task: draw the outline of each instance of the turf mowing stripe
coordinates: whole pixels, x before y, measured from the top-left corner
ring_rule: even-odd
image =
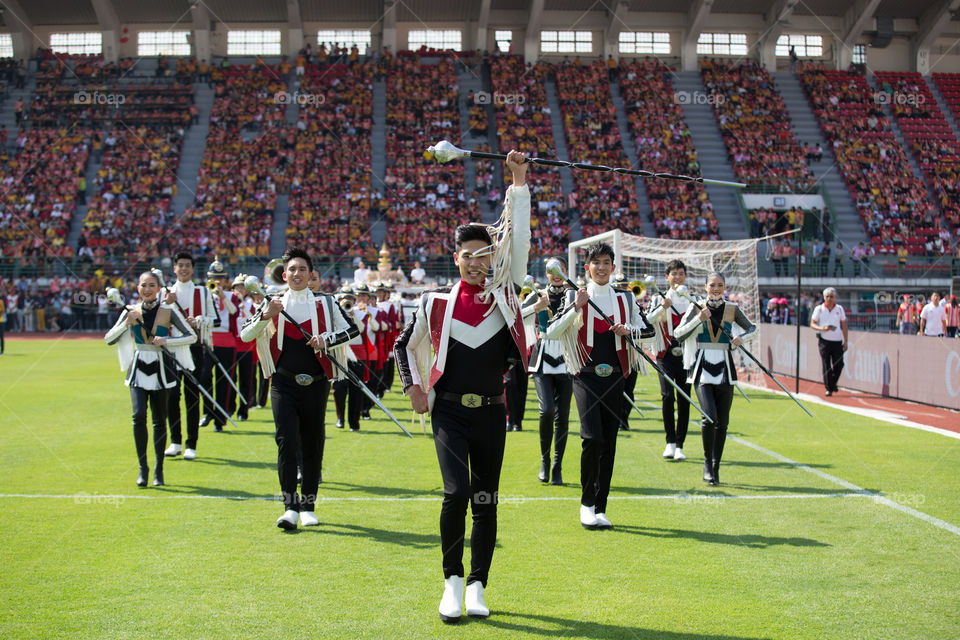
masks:
[[[155,495],[135,494],[131,495],[109,494],[0,494],[0,498],[15,499],[19,498],[34,499],[64,499],[75,500],[78,504],[109,503],[128,499],[145,500],[163,500],[186,499],[244,501],[249,500],[272,501],[280,501],[280,496],[241,496],[193,494]],[[857,497],[874,497],[870,492],[862,492],[810,494],[752,495],[665,494],[637,496],[609,496],[609,501],[659,500],[675,500],[679,502],[689,502],[735,500],[819,499]],[[398,497],[361,497],[317,498],[316,503],[331,502],[437,502],[440,496],[427,498],[417,497],[402,498]],[[543,496],[527,497],[499,497],[499,504],[517,504],[527,502],[549,502],[553,501],[570,502],[580,501],[580,497],[559,497]]]
[[[954,534],[960,536],[960,528],[952,524],[928,514],[899,503],[874,492],[865,489],[843,479],[788,458],[778,453],[735,436],[728,436],[728,438],[741,444],[799,469],[806,471],[871,499],[878,503],[883,504],[931,524]]]

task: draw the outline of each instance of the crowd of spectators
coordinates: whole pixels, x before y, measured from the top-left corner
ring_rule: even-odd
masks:
[[[417,55],[405,55],[392,59],[390,70],[386,77],[386,154],[387,164],[385,178],[387,241],[397,259],[404,262],[412,256],[440,255],[450,252],[450,239],[458,225],[481,218],[479,207],[470,205],[465,190],[464,168],[461,162],[428,164],[424,162],[424,151],[437,141],[446,139],[456,143],[460,137],[459,96],[455,57],[443,54],[436,64],[423,64]]]
[[[548,105],[546,91],[546,78],[551,68],[543,63],[525,64],[521,55],[504,55],[487,58],[494,95],[504,98],[494,103],[497,133],[501,154],[514,149],[525,153],[530,157],[557,158],[551,120],[551,111]],[[569,212],[562,188],[561,172],[554,170],[537,170],[528,172],[527,180],[531,194],[531,256],[563,254],[570,240]],[[500,194],[489,183],[491,193]],[[511,179],[509,175],[504,175],[507,182]],[[489,174],[492,181],[492,169]]]
[[[877,72],[876,77],[880,87],[878,101],[888,105],[904,137],[933,191],[941,216],[935,219],[934,226],[915,228],[916,237],[914,245],[926,244],[927,239],[936,237],[944,228],[949,232],[955,232],[960,226],[960,144],[922,76],[915,72]],[[891,253],[892,242],[884,244],[882,237],[878,247],[886,253]],[[919,247],[915,246],[913,253],[919,253]]]
[[[684,175],[700,176],[700,166],[690,131],[685,122],[671,82],[672,71],[659,60],[650,57],[630,62],[622,59],[618,71],[620,87],[630,131],[635,140],[640,169]],[[705,189],[701,183],[651,179],[643,181],[651,208],[652,220],[657,236],[674,239],[719,239],[717,220]]]
[[[134,130],[124,127],[111,130],[104,135],[102,164],[93,180],[93,195],[89,204],[78,244],[78,257],[99,264],[106,258],[120,259],[131,258],[140,261],[159,257],[163,244],[163,229],[173,216],[171,204],[178,187],[176,177],[185,130],[182,126],[141,126]]]
[[[730,60],[706,59],[701,62],[701,76],[726,146],[735,176],[749,185],[766,187],[789,193],[804,193],[815,187],[815,180],[808,167],[803,149],[794,136],[789,115],[771,74],[756,61],[735,64]]]
[[[568,154],[571,161],[617,167],[632,167],[624,151],[609,86],[609,68],[602,58],[588,65],[582,64],[578,58],[571,62],[566,59],[554,68],[557,90],[567,143]],[[569,207],[579,218],[584,238],[617,228],[626,233],[642,235],[643,231],[633,179],[621,174],[593,171],[573,171],[575,190],[569,198]]]
[[[168,251],[173,252],[181,248],[191,251],[199,258],[234,256],[264,256],[268,255],[272,220],[278,194],[289,188],[291,171],[296,153],[298,129],[285,123],[286,83],[276,65],[259,65],[252,68],[240,66],[217,70],[214,74],[215,98],[211,111],[210,128],[200,169],[194,203],[167,227],[166,239]]]
[[[75,213],[89,154],[93,131],[77,128],[21,130],[16,139],[16,150],[11,153],[5,148],[0,151],[0,258],[26,258],[28,263],[52,256],[63,258],[72,257],[73,253],[66,243],[71,221]]]
[[[90,122],[92,126],[99,126],[103,121],[124,122],[134,127],[141,123],[154,124],[159,123],[188,125],[194,117],[197,109],[193,102],[193,90],[191,86],[173,82],[137,83],[111,81],[92,84],[71,84],[61,85],[49,84],[38,86],[30,104],[23,109],[22,118],[25,125],[40,127],[62,126]]]
[[[374,249],[370,236],[369,210],[385,208],[380,195],[372,191],[369,167],[372,160],[371,138],[373,65],[356,62],[352,66],[339,65],[320,73],[312,69],[305,75],[295,94],[300,96],[297,143],[290,189],[290,216],[286,232],[288,243],[304,247],[314,255],[339,255],[345,253],[369,254]]]
[[[905,151],[895,138],[881,104],[863,76],[852,72],[826,70],[821,63],[809,63],[802,68],[800,79],[823,132],[836,157],[841,173],[846,181],[860,218],[872,239],[871,244],[892,252],[903,242],[912,253],[919,253],[915,239],[921,238],[917,231],[936,227],[937,210],[929,200],[924,183],[914,176]]]

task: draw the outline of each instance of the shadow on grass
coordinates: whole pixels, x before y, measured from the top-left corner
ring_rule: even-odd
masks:
[[[600,623],[588,620],[579,620],[543,615],[529,614],[494,610],[488,619],[461,618],[460,626],[467,620],[469,624],[479,624],[503,630],[554,637],[601,639],[615,638],[675,640],[763,640],[763,637],[753,637],[722,635],[691,634]]]
[[[378,486],[373,486],[339,482],[330,482],[328,481],[321,484],[321,489],[324,493],[329,491],[368,494],[390,497],[403,497],[426,496],[436,497],[438,504],[442,499],[442,489],[438,487],[434,489],[413,489],[400,487]]]
[[[788,538],[768,536],[753,534],[726,534],[704,531],[651,527],[641,527],[626,525],[615,525],[614,531],[657,538],[670,539],[689,539],[707,543],[763,548],[782,545],[800,547],[829,547],[833,545],[808,538],[796,537]]]
[[[268,496],[261,493],[252,493],[232,488],[205,487],[189,485],[173,484],[168,484],[163,487],[155,488],[153,490],[168,494],[211,496],[226,498],[256,499],[260,500],[269,501],[273,500],[280,501],[280,495],[272,496]]]
[[[394,544],[419,549],[434,549],[440,547],[441,542],[439,534],[423,534],[404,531],[388,530],[351,524],[330,523],[322,521],[319,527],[297,530],[307,533],[315,533],[323,535],[330,535],[360,538],[382,543]]]
[[[791,469],[796,468],[796,465],[782,462],[752,461],[722,460],[722,466],[737,466],[759,468],[776,468]],[[833,468],[833,464],[801,463],[808,467],[822,469]]]
[[[256,469],[269,469],[276,470],[277,464],[275,459],[270,461],[240,460],[204,456],[188,462],[190,464],[203,464],[221,466],[229,466],[241,468]]]

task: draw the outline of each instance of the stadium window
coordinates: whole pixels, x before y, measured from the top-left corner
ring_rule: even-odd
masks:
[[[357,30],[340,29],[336,30],[318,30],[317,43],[333,44],[337,44],[348,49],[356,46],[361,53],[365,53],[366,49],[372,42],[370,30]]]
[[[159,32],[149,31],[142,31],[137,34],[138,39],[137,56],[189,56],[191,52],[191,47],[188,41],[188,31],[163,31]]]
[[[499,51],[506,53],[509,52],[512,44],[512,40],[513,32],[509,30],[495,30],[495,38]]]
[[[852,63],[859,65],[866,65],[866,46],[861,44],[859,45],[854,45],[852,53]]]
[[[72,33],[52,33],[50,36],[50,44],[51,50],[55,53],[60,53],[70,55],[98,55],[102,53],[102,34],[99,32],[76,32]]]
[[[233,56],[281,55],[281,30],[233,30],[228,32],[227,54]]]
[[[790,46],[795,48],[796,55],[800,58],[818,58],[823,56],[823,40],[822,36],[816,35],[804,35],[792,34],[790,35],[782,35],[778,38],[775,49],[775,55],[779,57],[788,57]]]
[[[740,33],[701,33],[698,40],[697,47],[697,55],[747,55],[747,39],[746,34]]]
[[[460,51],[462,50],[462,32],[459,30],[413,30],[408,33],[408,49],[412,50],[416,50],[424,46],[434,49]]]
[[[619,52],[623,54],[647,54],[670,55],[671,51],[670,34],[665,32],[621,32],[619,35]]]
[[[12,34],[0,34],[0,58],[12,58],[13,56]]]
[[[541,44],[540,49],[542,53],[578,53],[589,54],[593,53],[593,34],[589,31],[541,31]]]

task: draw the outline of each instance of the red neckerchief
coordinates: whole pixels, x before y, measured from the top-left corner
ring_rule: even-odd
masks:
[[[480,296],[483,292],[483,286],[473,285],[461,280],[458,298],[454,302],[452,318],[474,327],[478,326],[483,320],[487,312],[494,303],[492,297],[485,303],[480,300]]]

